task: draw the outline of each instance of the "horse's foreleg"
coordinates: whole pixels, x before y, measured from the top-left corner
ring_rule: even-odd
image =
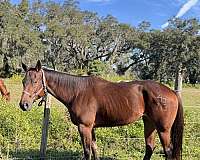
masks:
[[[81,123],[78,127],[78,128],[81,138],[84,151],[84,158],[82,159],[86,160],[90,160],[91,158],[91,151],[92,137],[92,133],[91,135],[92,131],[92,127],[89,127],[82,124]]]
[[[144,116],[143,118],[144,126],[144,132],[145,140],[146,148],[145,155],[143,160],[150,160],[151,156],[152,156],[155,144],[155,126],[153,122],[147,117]]]
[[[99,160],[97,153],[97,149],[96,140],[94,128],[92,130],[92,144],[91,148],[92,146],[92,151],[94,159],[95,160]]]

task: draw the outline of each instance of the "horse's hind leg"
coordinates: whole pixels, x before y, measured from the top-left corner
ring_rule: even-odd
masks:
[[[91,148],[92,146],[92,151],[94,159],[95,160],[99,160],[97,153],[97,149],[96,140],[94,128],[92,130],[92,144]]]
[[[168,129],[159,131],[161,130],[158,128],[158,132],[160,139],[161,142],[163,147],[166,159],[167,160],[172,160],[172,149],[170,137],[170,130]]]
[[[155,144],[155,126],[153,122],[146,116],[143,116],[144,128],[144,132],[145,140],[146,148],[145,155],[143,160],[150,160],[151,156],[152,156]]]

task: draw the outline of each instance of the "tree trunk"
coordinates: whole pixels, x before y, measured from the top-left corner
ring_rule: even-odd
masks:
[[[51,58],[51,63],[54,70],[56,70],[55,60],[51,57],[50,60]]]
[[[7,54],[4,54],[3,63],[3,76],[5,77],[9,77],[10,73],[10,68],[7,56],[5,55]]]

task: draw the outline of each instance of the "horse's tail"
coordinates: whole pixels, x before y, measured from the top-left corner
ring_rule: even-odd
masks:
[[[183,159],[182,158],[182,150],[183,136],[184,124],[183,107],[180,95],[177,92],[176,95],[178,99],[178,109],[176,117],[172,127],[171,134],[171,139],[173,147],[172,153],[172,157],[177,160]]]

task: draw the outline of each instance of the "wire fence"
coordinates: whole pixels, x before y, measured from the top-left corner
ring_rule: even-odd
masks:
[[[142,137],[129,137],[129,130],[125,130],[127,131],[123,134],[126,136],[118,137],[114,137],[106,136],[102,138],[100,143],[98,143],[98,136],[97,134],[98,153],[101,160],[139,160],[143,159],[145,149],[144,138]],[[18,140],[7,142],[7,146],[3,148],[0,147],[0,158],[7,160],[37,160],[41,159],[50,160],[77,160],[82,159],[82,147],[79,141],[77,144],[77,149],[70,149],[70,146],[66,149],[62,148],[52,148],[48,147],[47,152],[47,157],[45,158],[39,156],[39,149],[33,150],[26,149],[25,144],[21,143],[19,139]],[[195,118],[197,114],[195,116],[191,116],[185,121],[185,128],[187,134],[184,135],[183,154],[183,160],[200,160],[200,132],[198,132],[200,128],[200,121],[196,120]],[[158,137],[156,137],[156,147],[152,156],[152,160],[165,160],[164,156],[160,142]],[[196,113],[200,113],[200,107],[194,107],[188,106],[185,107],[186,111],[191,113],[193,115],[192,112]],[[115,127],[116,131],[119,128]],[[110,130],[108,127],[106,130]]]
[[[144,138],[123,138],[119,139],[111,138],[105,138],[105,141],[103,146],[99,146],[99,155],[101,160],[139,160],[143,158],[144,154]],[[22,148],[15,151],[9,151],[9,147],[8,145],[7,151],[7,155],[3,157],[0,158],[8,160],[10,159],[15,160],[38,160],[42,158],[43,157],[39,157],[39,152],[27,151],[26,151]],[[194,147],[199,147],[200,137],[196,138],[192,138],[184,139],[184,141],[188,143],[192,143],[192,148],[184,148],[183,157],[184,160],[198,160],[200,159],[199,150],[196,154]],[[59,152],[54,151],[54,153],[47,152],[48,156],[43,159],[54,160],[58,160],[62,159],[67,160],[77,160],[82,158],[82,153],[70,153],[66,151],[66,153],[57,151]],[[164,160],[164,155],[162,152],[162,148],[159,146],[160,147],[156,148],[152,157],[153,160],[159,160],[163,159]],[[122,141],[124,145],[116,143],[116,141],[121,141],[122,144]],[[137,148],[137,153],[136,151],[132,152],[132,148]],[[120,148],[121,150],[120,151],[116,148]],[[196,143],[194,146],[194,142]]]

